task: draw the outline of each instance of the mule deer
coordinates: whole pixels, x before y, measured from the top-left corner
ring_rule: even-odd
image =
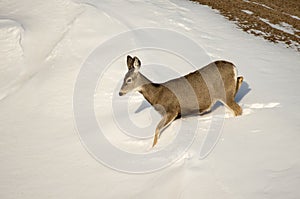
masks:
[[[128,71],[125,76],[124,81],[119,93],[120,97],[131,91],[139,91],[144,97],[163,117],[156,128],[152,147],[156,145],[161,131],[173,121],[181,116],[198,113],[202,114],[209,111],[216,101],[220,101],[237,116],[242,114],[242,109],[235,101],[235,96],[243,81],[243,76],[237,77],[237,72],[235,67],[232,63],[225,61],[215,61],[200,69],[186,75],[160,84],[152,82],[141,73],[139,71],[141,64],[140,60],[136,57],[132,57],[128,55],[127,58],[127,63]]]

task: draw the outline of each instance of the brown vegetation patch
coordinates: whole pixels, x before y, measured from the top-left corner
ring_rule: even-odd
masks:
[[[300,1],[298,0],[226,0],[192,0],[201,3],[199,4],[207,5],[219,11],[223,15],[230,20],[235,21],[237,25],[245,31],[249,33],[253,34],[257,36],[261,36],[270,41],[276,43],[280,42],[284,43],[288,46],[296,49],[300,52]]]

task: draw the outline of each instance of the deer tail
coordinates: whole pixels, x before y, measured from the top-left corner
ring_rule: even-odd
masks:
[[[240,77],[237,77],[236,89],[235,94],[236,96],[236,94],[240,88],[242,84],[243,80],[243,76],[238,76]]]

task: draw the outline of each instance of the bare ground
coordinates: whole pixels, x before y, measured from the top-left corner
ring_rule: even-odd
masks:
[[[249,33],[257,36],[261,36],[266,39],[272,42],[276,43],[280,42],[285,43],[287,47],[290,47],[300,51],[300,0],[191,0],[201,3],[199,4],[207,5],[217,10],[228,19],[236,22],[236,23],[240,28]]]

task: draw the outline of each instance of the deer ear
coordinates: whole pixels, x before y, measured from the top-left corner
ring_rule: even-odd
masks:
[[[134,57],[133,60],[133,66],[137,71],[139,69],[141,65],[141,61],[136,57]]]
[[[128,70],[132,69],[134,66],[133,65],[134,61],[132,57],[129,55],[127,57],[127,64]]]

